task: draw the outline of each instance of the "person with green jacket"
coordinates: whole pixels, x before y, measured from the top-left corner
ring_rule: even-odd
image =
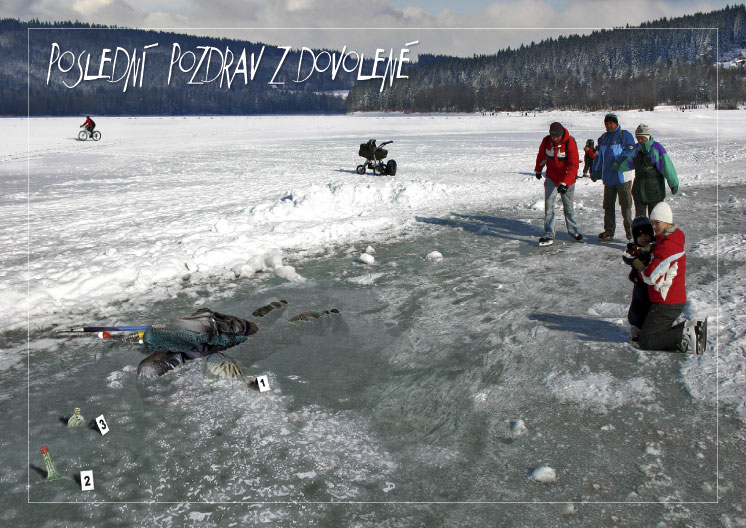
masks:
[[[667,182],[672,194],[676,195],[679,185],[679,181],[672,161],[663,146],[653,139],[649,127],[645,124],[640,124],[636,129],[635,134],[638,144],[619,162],[612,165],[612,170],[619,170],[624,172],[635,169],[635,177],[632,187],[632,193],[636,216],[648,216],[656,205],[664,200],[666,195],[665,184]]]

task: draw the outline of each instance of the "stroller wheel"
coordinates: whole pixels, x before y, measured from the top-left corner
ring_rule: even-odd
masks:
[[[381,164],[379,164],[374,166],[374,174],[380,176],[380,175],[384,175],[386,173],[386,169],[385,165]]]
[[[396,174],[397,169],[397,165],[395,160],[389,160],[386,166],[386,174],[390,175],[391,176],[395,176]]]
[[[366,172],[366,168],[365,165],[358,165],[356,168],[356,170],[357,174],[361,175],[365,173]]]

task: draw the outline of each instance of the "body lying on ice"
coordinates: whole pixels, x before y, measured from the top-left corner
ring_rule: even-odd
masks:
[[[218,377],[242,377],[242,372],[235,359],[221,352],[247,341],[248,337],[259,332],[258,326],[249,320],[203,308],[188,316],[171,320],[168,324],[156,325],[144,332],[141,340],[149,354],[137,367],[137,376],[147,378],[158,377],[172,370],[185,361],[200,358],[206,358],[208,372]],[[310,311],[293,316],[288,322],[306,321],[340,313],[335,309],[320,312]],[[287,301],[276,301],[253,311],[252,316],[262,317],[274,310],[285,306]],[[255,378],[249,377],[248,382],[253,383]]]

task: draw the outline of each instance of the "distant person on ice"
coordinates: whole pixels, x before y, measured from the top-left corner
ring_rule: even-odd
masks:
[[[93,138],[93,132],[95,128],[96,124],[95,123],[90,117],[91,116],[87,116],[85,121],[80,127],[80,128],[84,128],[88,131],[89,135],[89,137]]]
[[[611,241],[614,237],[616,226],[616,216],[615,211],[617,199],[620,207],[626,238],[631,242],[631,222],[632,210],[631,177],[625,177],[624,173],[612,167],[615,162],[629,152],[636,146],[632,134],[619,126],[618,117],[613,113],[608,113],[604,119],[604,125],[606,132],[598,139],[597,152],[591,172],[591,179],[595,181],[602,179],[604,186],[603,202],[604,216],[604,231],[598,235],[600,241]]]
[[[596,151],[593,139],[588,139],[584,148],[584,166],[583,170],[582,177],[590,176],[590,174],[593,162],[596,156]]]
[[[546,166],[546,178],[544,183],[545,193],[545,206],[544,235],[539,240],[539,245],[543,246],[550,245],[554,242],[555,230],[555,214],[554,207],[557,193],[563,202],[564,215],[568,232],[573,239],[578,241],[583,240],[574,217],[574,192],[579,164],[578,148],[574,139],[560,122],[555,122],[550,125],[549,135],[545,136],[540,145],[535,167],[535,177],[540,180],[542,176],[542,169]]]
[[[639,334],[639,348],[646,350],[657,350],[675,352],[695,352],[700,355],[706,347],[707,321],[698,321],[693,325],[687,322],[674,323],[681,314],[687,301],[685,278],[686,269],[685,238],[684,233],[674,225],[672,211],[667,202],[661,202],[653,210],[650,217],[655,237],[655,244],[652,249],[650,261],[647,265],[642,258],[636,257],[631,264],[648,287],[650,307]]]
[[[664,200],[666,195],[665,184],[667,182],[672,194],[677,194],[679,182],[673,163],[663,146],[653,139],[649,127],[645,124],[640,124],[634,132],[638,143],[633,150],[612,167],[622,171],[629,171],[635,168],[635,176],[632,191],[636,216],[648,215],[654,209],[656,205]]]

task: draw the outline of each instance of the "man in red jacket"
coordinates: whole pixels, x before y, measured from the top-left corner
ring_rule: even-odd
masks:
[[[550,125],[550,133],[542,140],[537,157],[535,169],[535,175],[537,179],[542,179],[542,169],[546,166],[545,193],[545,207],[544,236],[539,239],[539,246],[545,246],[553,243],[555,234],[555,215],[554,208],[557,192],[560,196],[563,204],[564,214],[568,232],[573,239],[578,241],[582,240],[573,212],[574,202],[574,185],[576,181],[579,164],[578,148],[574,139],[560,122],[555,122]]]
[[[707,321],[697,321],[693,328],[685,322],[673,325],[684,309],[687,300],[685,279],[686,265],[686,255],[684,250],[685,234],[673,224],[672,211],[667,202],[660,202],[652,211],[650,217],[655,235],[655,242],[649,264],[645,265],[641,259],[635,259],[632,264],[648,287],[648,292],[651,304],[639,335],[639,345],[641,349],[680,352],[693,351],[700,355],[706,346]]]
[[[91,116],[87,116],[85,122],[79,127],[81,128],[85,128],[88,132],[89,133],[89,137],[93,137],[93,133],[95,126],[96,126],[94,121],[89,117]]]

